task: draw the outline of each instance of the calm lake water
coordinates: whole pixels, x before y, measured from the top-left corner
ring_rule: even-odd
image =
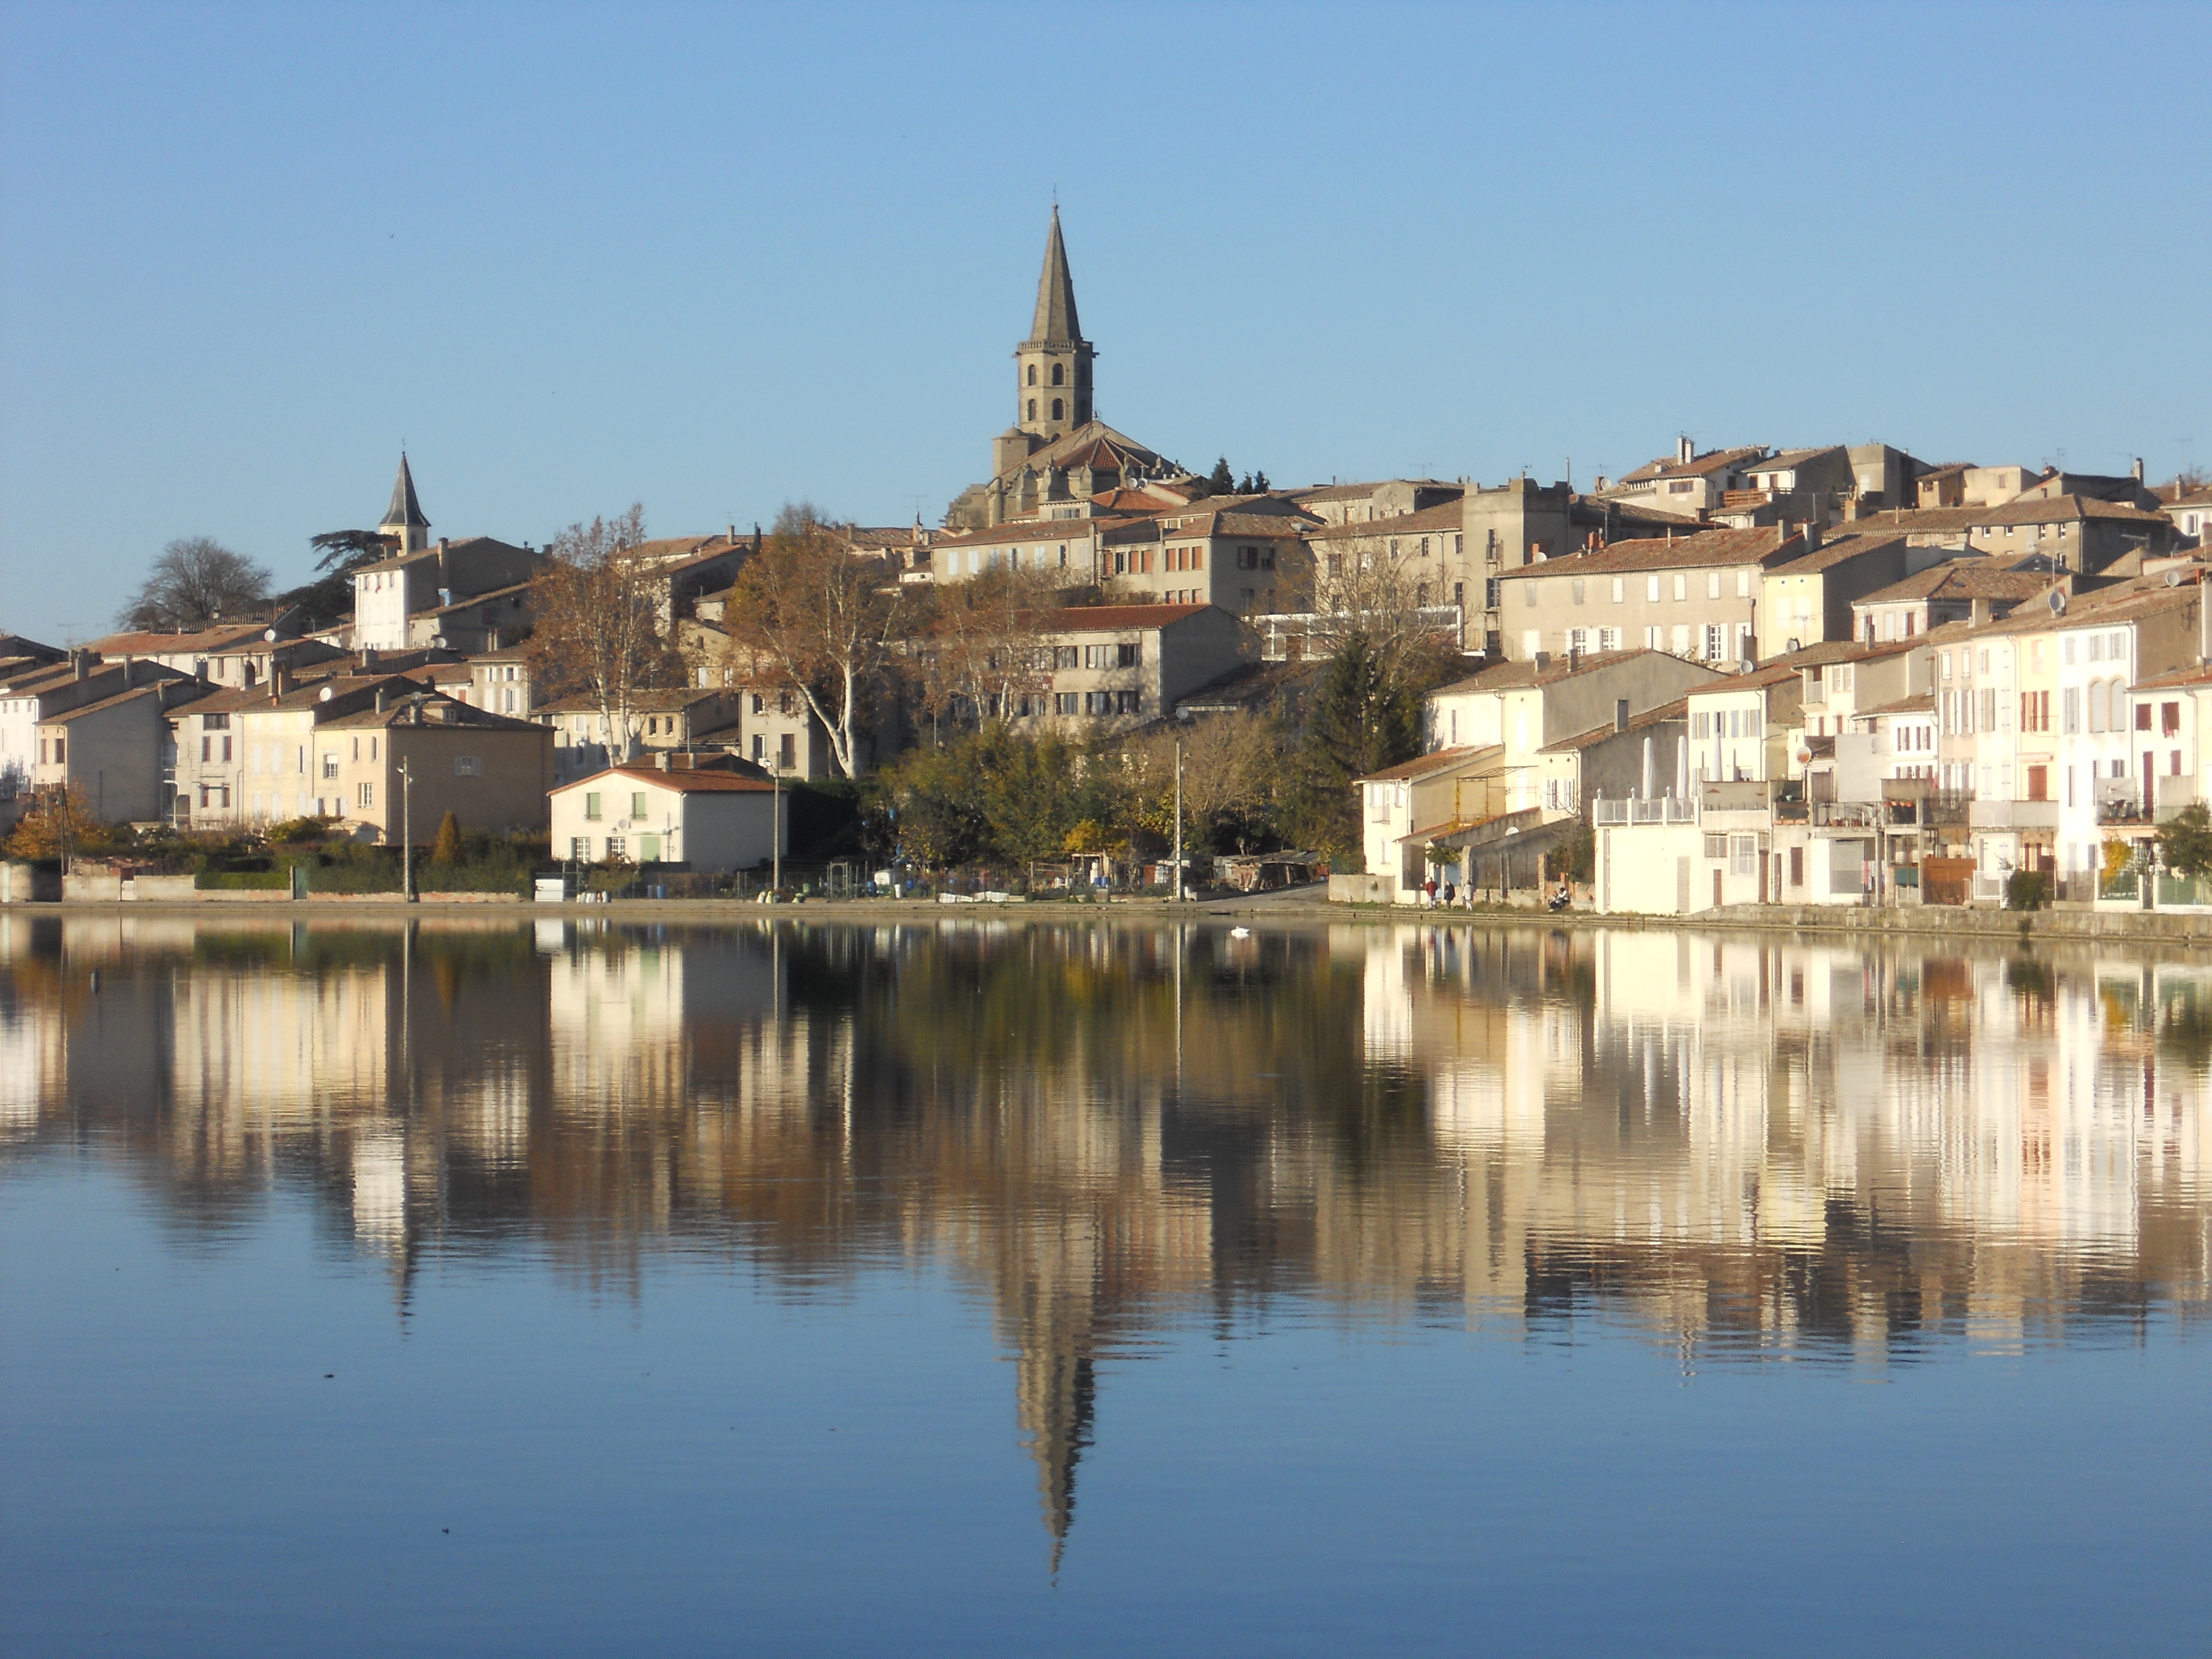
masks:
[[[2114,950],[1879,949],[1677,933],[1081,924],[214,924],[147,916],[0,919],[0,1644],[9,1654],[808,1653],[2200,1654],[2212,1650],[2212,968]]]

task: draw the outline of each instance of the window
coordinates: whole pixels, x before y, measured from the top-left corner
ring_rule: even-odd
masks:
[[[1056,398],[1051,400],[1051,418],[1056,422],[1063,419],[1063,400]]]
[[[1752,876],[1758,873],[1758,845],[1756,836],[1752,835],[1741,835],[1731,837],[1733,872],[1738,876]]]
[[[1657,602],[1661,597],[1660,587],[1660,579],[1656,574],[1647,576],[1646,582],[1646,602]]]
[[[2179,703],[2172,702],[2160,704],[2160,735],[2171,738],[2178,735],[2179,731]]]
[[[1711,715],[1707,712],[1693,712],[1691,716],[1691,735],[1693,741],[1703,741],[1711,736]]]
[[[647,799],[644,792],[635,792],[631,794],[629,815],[633,819],[644,819],[647,811]]]
[[[455,756],[453,763],[453,774],[459,777],[475,777],[482,775],[481,757],[473,756]]]
[[[321,777],[327,781],[336,781],[339,775],[339,757],[336,751],[323,751],[321,757]]]
[[[1484,588],[1484,602],[1486,610],[1495,610],[1499,608],[1502,599],[1502,583],[1499,579],[1492,577],[1485,579]]]
[[[1051,384],[1056,387],[1065,383],[1065,365],[1056,362],[1052,366]]]
[[[1679,602],[1686,599],[1687,595],[1686,576],[1681,573],[1675,573],[1672,581],[1672,596],[1674,600]]]
[[[1064,716],[1073,715],[1080,712],[1080,695],[1073,692],[1054,693],[1054,713]]]
[[[2045,765],[2030,765],[2027,769],[2027,800],[2039,802],[2049,799],[2048,783],[2049,768]]]
[[[1717,570],[1708,572],[1707,588],[1707,599],[1717,599],[1721,597],[1721,573]]]
[[[589,860],[589,836],[578,836],[571,838],[569,845],[569,859],[575,862],[586,862]]]
[[[1571,583],[1571,603],[1577,605],[1583,605],[1585,599],[1585,584],[1583,579],[1575,577]]]
[[[1050,648],[1050,667],[1060,670],[1073,670],[1080,666],[1081,656],[1080,647],[1074,646],[1056,646]]]
[[[1794,887],[1804,885],[1804,861],[1802,847],[1792,847],[1789,852],[1788,872],[1788,884]]]
[[[1727,846],[1728,837],[1723,834],[1708,833],[1703,836],[1703,850],[1705,857],[1711,860],[1724,860],[1727,856]]]
[[[1027,418],[1033,422],[1037,418],[1038,404],[1036,399],[1033,398],[1027,400]]]
[[[1601,652],[1614,652],[1621,648],[1622,641],[1621,631],[1619,628],[1601,628],[1597,631],[1598,648]]]
[[[1737,571],[1736,587],[1736,597],[1741,598],[1748,598],[1751,592],[1751,572],[1747,568]]]
[[[1717,624],[1709,624],[1705,629],[1705,656],[1707,660],[1718,660],[1723,657],[1724,649],[1723,628]]]
[[[624,837],[618,836],[610,836],[606,842],[606,854],[608,861],[611,862],[623,860],[626,855],[626,842]]]
[[[1625,579],[1616,576],[1611,580],[1611,601],[1616,605],[1625,602]]]
[[[374,786],[372,782],[363,781],[358,785],[357,805],[363,810],[373,808],[374,802]]]
[[[2069,687],[2063,689],[2062,695],[2062,733],[2069,735],[2081,733],[2081,691],[2079,688]]]
[[[1522,590],[1524,599],[1524,608],[1534,608],[1537,603],[1536,584],[1531,581],[1524,583]]]
[[[587,792],[584,797],[584,817],[588,821],[599,820],[602,817],[602,794],[597,792]]]
[[[1027,384],[1031,386],[1036,386],[1038,382],[1037,368],[1033,362],[1027,368]]]
[[[795,769],[797,763],[796,744],[796,733],[785,733],[781,737],[779,760],[779,767],[782,769]]]

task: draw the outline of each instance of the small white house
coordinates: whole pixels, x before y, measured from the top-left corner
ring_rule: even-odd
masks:
[[[557,787],[550,793],[553,856],[582,862],[679,863],[700,873],[726,873],[754,867],[775,855],[779,842],[787,852],[787,799],[771,781],[722,769],[662,769],[656,765],[624,765]]]

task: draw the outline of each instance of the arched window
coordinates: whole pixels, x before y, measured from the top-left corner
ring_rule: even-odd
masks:
[[[1064,385],[1064,365],[1056,362],[1052,366],[1051,384],[1056,386]]]
[[[1033,363],[1028,366],[1027,374],[1027,385],[1033,386],[1038,384],[1037,366]]]
[[[2087,729],[2092,733],[2100,733],[2105,730],[2106,702],[2102,682],[2093,681],[2087,690]]]
[[[1063,418],[1063,401],[1058,398],[1051,400],[1051,418],[1056,422]]]
[[[2116,678],[2108,683],[2109,712],[2109,727],[2115,732],[2127,731],[2127,709],[2125,684],[2122,678]]]
[[[1030,398],[1027,404],[1027,418],[1034,422],[1037,417],[1038,401],[1034,398]]]

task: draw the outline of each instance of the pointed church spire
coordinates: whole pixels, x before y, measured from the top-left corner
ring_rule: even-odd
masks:
[[[1073,344],[1082,337],[1073,290],[1056,204],[1053,207],[1031,335],[1031,343]]]
[[[420,532],[426,531],[430,526],[419,504],[406,455],[403,451],[391,499],[379,527],[380,531],[398,533],[404,550],[411,550],[425,541]]]

